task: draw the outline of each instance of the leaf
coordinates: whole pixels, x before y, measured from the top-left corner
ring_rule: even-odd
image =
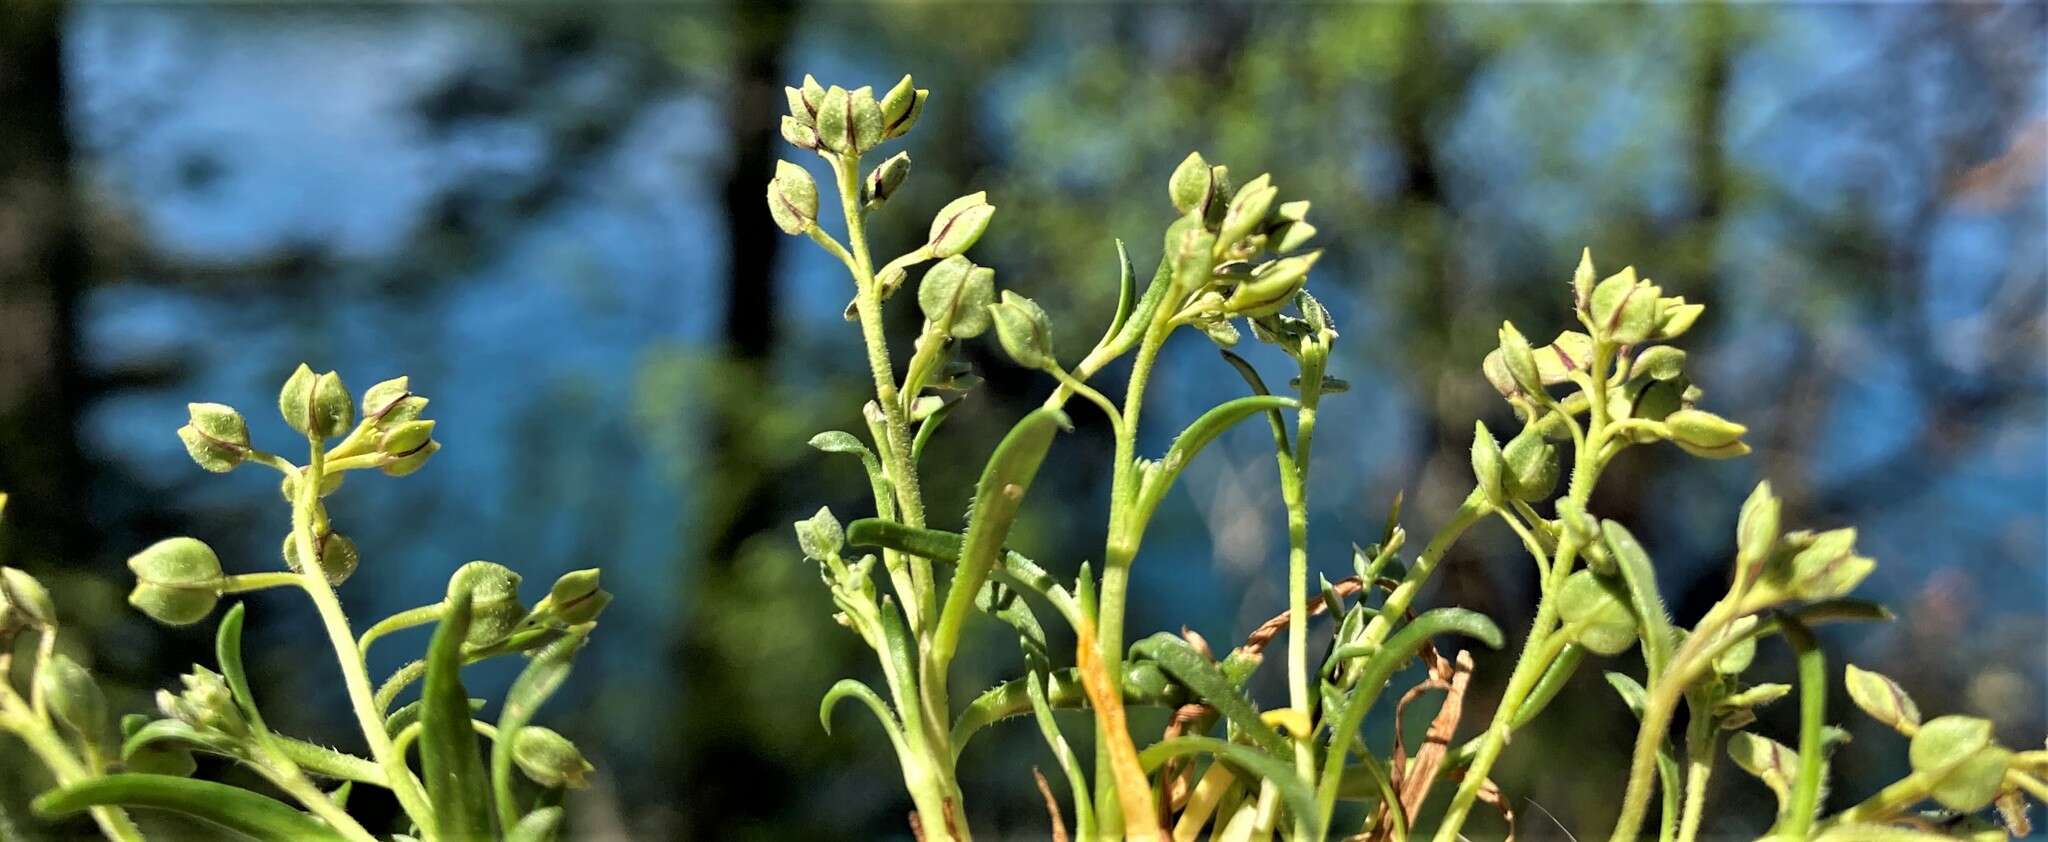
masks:
[[[846,528],[846,540],[850,545],[879,547],[918,556],[942,563],[958,563],[964,539],[959,533],[911,527],[887,519],[863,518],[849,523]],[[1071,621],[1078,613],[1078,604],[1070,593],[1032,560],[1014,551],[1005,551],[1001,565],[990,572],[991,577],[1009,587],[1038,595]]]
[[[1056,407],[1042,407],[1026,415],[1009,432],[990,457],[979,480],[972,513],[956,570],[932,640],[931,656],[943,675],[953,656],[964,621],[990,571],[1003,553],[1002,545],[1018,513],[1022,502],[1058,431],[1072,426],[1066,415]]]
[[[1270,395],[1253,395],[1235,399],[1213,407],[1198,418],[1178,435],[1158,463],[1158,470],[1146,474],[1137,493],[1134,523],[1144,524],[1148,520],[1177,477],[1200,451],[1232,426],[1254,415],[1298,406],[1296,399]]]
[[[385,719],[385,728],[388,734],[395,735],[419,719],[422,700],[415,700],[397,709]],[[487,705],[487,700],[479,698],[468,699],[471,714],[479,712]]]
[[[1658,592],[1655,571],[1648,556],[1633,535],[1622,524],[1606,519],[1601,525],[1604,539],[1622,575],[1631,605],[1641,625],[1643,654],[1649,669],[1650,682],[1655,683],[1667,667],[1675,634],[1667,611]]]
[[[1892,679],[1876,672],[1864,670],[1853,664],[1845,666],[1845,685],[1851,700],[1869,716],[1901,733],[1909,734],[1917,730],[1921,723],[1921,715],[1914,701],[1906,691]]]
[[[1274,784],[1290,809],[1299,817],[1314,817],[1318,815],[1315,797],[1308,784],[1299,777],[1291,763],[1259,752],[1252,747],[1204,736],[1179,736],[1149,746],[1138,756],[1148,774],[1172,758],[1206,753],[1245,772],[1249,779],[1269,781]]]
[[[1740,768],[1764,782],[1777,796],[1782,811],[1790,797],[1792,783],[1797,774],[1799,762],[1797,755],[1792,749],[1775,741],[1746,732],[1736,732],[1729,737],[1728,754]]]
[[[886,702],[869,686],[857,680],[849,678],[835,683],[822,697],[818,713],[820,723],[827,734],[831,734],[831,719],[833,710],[841,700],[851,698],[859,700],[871,710],[900,754],[907,750],[900,724]]]
[[[568,636],[554,642],[538,651],[508,689],[497,725],[497,733],[508,737],[492,744],[490,774],[500,827],[513,827],[519,822],[519,811],[513,800],[511,777],[512,757],[517,741],[511,736],[519,734],[542,704],[557,691],[569,674],[574,658],[587,640],[587,633],[573,632]]]
[[[1133,656],[1154,660],[1169,674],[1193,691],[1195,695],[1215,708],[1260,749],[1275,757],[1289,757],[1292,751],[1289,742],[1261,717],[1256,709],[1235,684],[1228,681],[1212,662],[1197,652],[1183,639],[1162,631],[1131,646]]]
[[[222,674],[233,693],[235,702],[258,735],[268,735],[268,729],[254,703],[241,654],[241,639],[246,609],[246,603],[238,602],[225,613],[219,624],[216,637],[216,657]]]
[[[1110,341],[1098,345],[1099,350],[1089,355],[1088,361],[1100,360],[1098,366],[1128,351],[1138,343],[1150,326],[1156,313],[1173,285],[1172,278],[1173,227],[1169,226],[1166,252],[1145,291]],[[1093,371],[1084,370],[1076,372],[1077,376],[1085,377]]]
[[[450,591],[443,616],[429,645],[422,696],[420,748],[425,787],[430,802],[435,806],[436,835],[456,839],[483,838],[493,835],[486,775],[476,734],[471,723],[467,695],[458,675],[463,664],[462,642],[467,633],[471,615],[471,596],[468,588],[455,588]]]
[[[1130,316],[1136,295],[1135,282],[1135,270],[1122,239],[1116,239],[1115,244],[1118,255],[1119,273],[1119,296],[1116,311],[1107,329],[1089,355],[1091,357],[1109,346],[1112,341],[1116,339],[1123,329]]]
[[[208,781],[163,775],[124,773],[93,778],[47,792],[33,800],[34,812],[49,819],[100,806],[153,808],[181,813],[256,839],[285,842],[339,842],[345,838],[324,823],[281,802],[244,789]]]

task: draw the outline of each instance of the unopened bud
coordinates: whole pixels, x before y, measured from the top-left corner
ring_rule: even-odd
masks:
[[[1309,272],[1322,255],[1322,250],[1269,261],[1255,269],[1246,281],[1238,285],[1225,302],[1225,309],[1229,314],[1256,317],[1271,314],[1285,307],[1306,284]]]
[[[1659,291],[1655,285],[1638,279],[1632,266],[1604,280],[1594,288],[1591,298],[1590,316],[1601,338],[1608,342],[1623,345],[1638,344],[1648,339],[1657,328],[1656,314]]]
[[[1198,152],[1192,152],[1176,168],[1169,180],[1169,197],[1174,207],[1183,214],[1203,212],[1211,198],[1214,185],[1210,166]]]
[[[1516,436],[1502,450],[1505,472],[1503,479],[1505,492],[1510,497],[1527,502],[1533,502],[1547,498],[1555,488],[1560,471],[1556,447],[1544,441],[1540,433],[1531,428]]]
[[[0,567],[0,632],[11,623],[18,627],[32,626],[48,629],[57,626],[57,615],[54,604],[48,592],[39,581],[24,571],[10,567]]]
[[[250,450],[250,441],[245,421],[233,408],[217,403],[193,403],[188,405],[189,423],[178,430],[178,434],[192,459],[204,469],[214,472],[226,472],[242,462]]]
[[[127,599],[129,604],[160,623],[173,626],[189,625],[205,618],[217,604],[224,586],[222,566],[215,552],[205,543],[191,537],[176,537],[157,542],[128,559],[127,565],[137,580]]]
[[[502,565],[486,561],[472,561],[462,566],[451,576],[448,589],[451,596],[466,590],[470,595],[471,619],[465,642],[468,646],[478,647],[497,642],[510,634],[527,615],[526,608],[519,602],[518,592],[521,576]]]
[[[1032,300],[1005,289],[998,304],[991,305],[990,309],[1000,345],[1019,365],[1033,369],[1044,369],[1056,364],[1052,342],[1050,320],[1044,310]]]
[[[1219,228],[1217,240],[1219,246],[1226,247],[1245,238],[1263,225],[1278,193],[1277,187],[1272,186],[1270,175],[1262,174],[1242,187],[1233,198]]]
[[[977,192],[959,198],[945,206],[936,214],[929,231],[927,246],[934,257],[945,258],[963,253],[974,244],[985,231],[995,210],[986,200],[986,192]]]
[[[910,170],[910,160],[907,154],[899,152],[873,169],[863,183],[863,200],[865,208],[872,209],[880,206],[902,186]]]
[[[1590,306],[1592,294],[1595,288],[1596,273],[1590,254],[1590,248],[1582,249],[1582,257],[1575,271],[1572,284],[1574,291],[1576,308],[1586,312]]]
[[[1504,322],[1498,332],[1499,347],[1506,370],[1522,391],[1534,395],[1543,394],[1545,390],[1533,350],[1525,336],[1509,322]]]
[[[76,733],[94,742],[103,739],[109,723],[105,697],[88,672],[69,657],[61,653],[55,653],[43,663],[36,676],[37,686],[57,719]]]
[[[339,586],[355,571],[359,562],[358,551],[352,541],[344,535],[330,530],[319,534],[314,541],[319,567],[330,586]],[[305,570],[302,560],[297,535],[293,533],[286,536],[282,546],[282,556],[287,565],[293,572],[303,574]]]
[[[204,667],[195,665],[191,672],[181,676],[182,692],[174,694],[167,690],[157,693],[158,707],[165,716],[178,720],[204,733],[238,737],[248,735],[248,725],[223,677]]]
[[[1503,456],[1496,440],[1481,420],[1475,423],[1475,435],[1471,450],[1471,462],[1478,488],[1489,502],[1496,506],[1503,505],[1507,497],[1504,482]]]
[[[771,215],[780,229],[791,235],[802,234],[816,225],[818,210],[818,195],[816,186],[809,173],[802,167],[787,161],[778,161],[776,174],[768,184],[767,199]]]
[[[525,726],[517,734],[512,747],[513,760],[528,777],[545,787],[581,789],[588,786],[588,776],[594,767],[569,740],[553,730],[538,726]]]
[[[1745,426],[1728,420],[1712,413],[1694,409],[1678,409],[1662,419],[1669,429],[1674,440],[1703,449],[1721,448],[1736,443],[1747,430]]]
[[[1781,502],[1773,495],[1769,482],[1765,481],[1758,484],[1741,508],[1737,528],[1738,550],[1737,555],[1739,567],[1746,569],[1768,558],[1778,538],[1780,527]]]
[[[560,625],[571,626],[595,621],[612,599],[612,595],[599,588],[599,570],[593,568],[569,572],[559,577],[546,597],[534,607],[532,614],[538,617],[548,617]]]
[[[929,91],[915,88],[910,76],[906,75],[884,95],[879,103],[883,122],[883,134],[885,139],[899,138],[907,134],[914,126],[920,116]]]

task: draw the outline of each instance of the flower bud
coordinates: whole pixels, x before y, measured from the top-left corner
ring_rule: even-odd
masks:
[[[1658,318],[1659,325],[1651,338],[1666,341],[1676,338],[1688,331],[1703,313],[1705,309],[1705,304],[1687,304],[1683,296],[1660,299]]]
[[[985,332],[990,326],[989,306],[994,302],[993,269],[975,266],[967,257],[956,255],[934,265],[925,275],[917,292],[920,308],[931,325],[945,325],[949,335],[957,339],[971,338]]]
[[[204,733],[237,738],[249,735],[248,723],[236,703],[233,693],[221,676],[202,666],[195,665],[190,673],[181,676],[183,691],[175,695],[166,689],[157,693],[158,707],[165,716],[182,722]]]
[[[208,545],[191,537],[174,537],[157,542],[128,559],[127,565],[136,578],[136,584],[128,596],[128,603],[156,621],[171,626],[191,625],[205,618],[217,604],[224,586],[224,577],[219,558]]]
[[[1044,369],[1056,364],[1051,334],[1050,320],[1044,310],[1031,299],[1005,289],[999,303],[989,306],[999,342],[1004,350],[1021,366],[1033,369]]]
[[[935,258],[946,258],[962,253],[972,246],[986,230],[995,209],[986,202],[986,192],[977,192],[959,198],[945,206],[936,214],[929,231],[928,247]]]
[[[778,160],[776,175],[769,181],[767,198],[771,215],[780,229],[791,235],[802,234],[816,225],[819,206],[817,188],[808,171],[793,163]]]
[[[226,405],[211,403],[188,403],[189,422],[178,429],[177,433],[194,462],[206,470],[218,473],[229,471],[244,460],[251,447],[245,420],[234,410]]]
[[[1738,549],[1737,554],[1738,567],[1746,570],[1768,558],[1779,536],[1781,503],[1773,494],[1769,482],[1765,481],[1758,484],[1741,508],[1737,528]]]
[[[358,568],[359,556],[354,543],[344,535],[330,530],[319,534],[314,541],[319,566],[330,586],[339,586]],[[287,533],[282,546],[282,557],[291,571],[301,574],[305,572],[295,534]]]
[[[549,618],[566,627],[595,621],[612,599],[612,595],[599,588],[599,571],[593,568],[574,571],[559,577],[546,597],[534,607],[531,616]]]
[[[899,138],[907,134],[921,115],[922,108],[929,92],[914,87],[911,76],[906,75],[882,97],[879,104],[883,123],[883,135],[885,139]]]
[[[883,113],[869,86],[864,86],[849,93],[852,128],[854,136],[854,152],[859,153],[872,149],[881,143],[884,138],[884,120]]]
[[[827,150],[842,154],[852,154],[857,148],[852,110],[851,96],[848,91],[836,85],[826,90],[819,105],[816,126],[821,145]]]
[[[105,697],[88,672],[69,657],[61,653],[54,653],[42,664],[36,677],[37,686],[57,720],[88,740],[96,742],[104,737],[109,721]]]
[[[1721,448],[1736,443],[1747,430],[1745,426],[1725,419],[1711,413],[1694,409],[1679,409],[1666,416],[1663,421],[1669,429],[1674,440],[1703,449]]]
[[[780,120],[780,135],[789,143],[803,149],[815,150],[819,144],[819,139],[814,128],[810,125],[800,121],[797,118],[785,115]]]
[[[1183,214],[1196,213],[1202,211],[1210,200],[1213,183],[1210,166],[1198,152],[1192,152],[1176,168],[1169,180],[1169,197],[1174,207]]]
[[[1250,277],[1235,288],[1225,303],[1224,308],[1228,314],[1255,317],[1276,313],[1286,306],[1306,284],[1309,272],[1322,255],[1322,250],[1269,261],[1255,269]]]
[[[1471,461],[1478,487],[1489,503],[1498,506],[1503,505],[1506,499],[1504,480],[1503,456],[1496,440],[1481,420],[1475,423],[1475,435],[1471,450]]]
[[[1875,562],[1869,558],[1856,555],[1852,550],[1857,531],[1851,527],[1821,533],[1813,538],[1811,543],[1792,556],[1787,567],[1790,593],[1806,600],[1832,599],[1846,595],[1874,570]]]
[[[10,567],[0,567],[0,631],[5,631],[10,623],[17,628],[32,626],[47,629],[57,626],[57,614],[51,596],[38,580],[21,570]]]
[[[460,568],[450,577],[448,589],[450,596],[463,591],[470,593],[471,619],[465,644],[472,647],[484,646],[505,639],[527,615],[527,609],[519,602],[518,587],[521,581],[520,575],[501,565],[486,561],[471,561]]]
[[[1648,339],[1657,327],[1656,312],[1659,289],[1653,284],[1639,280],[1633,267],[1628,267],[1604,280],[1592,290],[1590,316],[1598,334],[1604,341],[1622,345],[1638,344]]]
[[[513,739],[512,754],[513,760],[528,777],[545,787],[581,789],[588,786],[588,776],[594,767],[581,754],[572,742],[553,730],[539,726],[524,726]]]
[[[1533,350],[1526,338],[1509,322],[1504,322],[1498,332],[1499,346],[1505,368],[1521,390],[1529,394],[1544,394],[1544,386]]]
[[[330,438],[341,434],[353,425],[354,407],[353,400],[337,374],[331,371],[317,376],[303,363],[288,380],[280,393],[279,406],[282,415],[292,429],[315,440]]]
[[[1575,307],[1582,312],[1588,312],[1595,285],[1596,275],[1589,248],[1584,248],[1582,252],[1581,260],[1576,268],[1572,283],[1575,296]]]
[[[1532,428],[1516,436],[1502,450],[1505,472],[1503,476],[1504,490],[1509,497],[1527,502],[1533,502],[1547,498],[1555,488],[1560,472],[1556,447],[1545,442],[1539,432]]]
[[[1589,651],[1602,655],[1616,655],[1627,650],[1634,643],[1637,636],[1635,616],[1628,606],[1626,595],[1619,585],[1588,570],[1582,570],[1569,575],[1558,596],[1559,615],[1568,628],[1577,628],[1575,640]]]
[[[1674,380],[1683,373],[1683,366],[1687,356],[1685,351],[1676,347],[1659,345],[1645,349],[1637,355],[1630,368],[1628,376],[1630,380],[1645,377],[1660,381]]]
[[[910,169],[910,160],[907,154],[899,152],[873,169],[863,183],[863,198],[864,206],[871,210],[880,206],[899,189],[906,179]]]
[[[1263,225],[1278,193],[1277,188],[1271,185],[1270,174],[1262,174],[1246,184],[1238,191],[1231,202],[1218,231],[1217,243],[1221,247],[1227,247],[1247,237]]]

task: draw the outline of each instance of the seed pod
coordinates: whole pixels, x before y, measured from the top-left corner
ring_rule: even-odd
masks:
[[[316,441],[339,435],[353,425],[354,406],[352,398],[335,371],[317,375],[303,363],[290,377],[280,392],[279,405],[281,414],[292,429]]]
[[[455,594],[465,591],[470,595],[471,619],[465,644],[472,647],[480,647],[502,640],[514,630],[528,613],[517,597],[521,576],[502,565],[486,561],[472,561],[459,568],[450,578],[448,588],[451,600]]]
[[[110,722],[103,693],[85,669],[63,653],[55,653],[43,663],[36,677],[37,685],[57,720],[88,740],[97,743],[102,740]]]
[[[531,616],[551,618],[561,625],[572,626],[594,621],[611,600],[611,594],[599,588],[599,571],[593,568],[574,571],[560,576],[551,588],[550,593],[534,606]]]
[[[874,168],[863,182],[863,202],[865,207],[871,210],[880,206],[899,189],[906,179],[910,169],[910,160],[907,154],[899,152]]]
[[[231,407],[215,403],[192,403],[188,405],[189,422],[177,431],[190,456],[204,469],[214,472],[226,472],[242,462],[250,449],[250,440],[245,420]]]
[[[929,231],[927,246],[935,258],[946,258],[963,253],[973,245],[986,230],[995,209],[986,200],[986,192],[977,192],[959,198],[945,206],[936,214]]]
[[[388,476],[397,477],[405,476],[416,471],[441,448],[440,442],[430,439],[422,446],[405,454],[395,456],[380,466],[380,471]]]
[[[1471,461],[1478,488],[1492,505],[1499,506],[1505,504],[1506,494],[1504,479],[1503,456],[1496,440],[1481,420],[1475,423],[1475,433],[1471,451]]]
[[[1625,345],[1637,344],[1647,339],[1658,325],[1655,321],[1658,293],[1658,287],[1639,280],[1633,267],[1626,267],[1620,272],[1600,282],[1592,291],[1589,314],[1599,336],[1605,341]]]
[[[1628,607],[1626,594],[1619,585],[1587,570],[1572,573],[1559,593],[1558,604],[1559,615],[1568,627],[1578,627],[1576,641],[1589,651],[1603,655],[1615,655],[1627,650],[1636,640],[1636,617]]]
[[[804,109],[800,115],[807,124],[815,126],[820,108],[826,93],[825,89],[811,74],[806,74],[798,93]],[[792,109],[792,116],[800,113]]]
[[[398,425],[378,438],[377,451],[389,457],[400,458],[411,455],[425,446],[431,439],[436,422],[432,420],[417,420]]]
[[[861,153],[870,150],[881,143],[884,138],[884,122],[883,113],[869,86],[864,86],[849,92],[851,118],[855,153]]]
[[[776,174],[769,183],[767,196],[771,214],[779,228],[789,235],[802,234],[816,225],[819,204],[817,188],[808,171],[794,163],[778,160]]]
[[[553,730],[539,726],[525,726],[518,733],[512,745],[513,760],[528,777],[545,787],[581,789],[589,786],[587,777],[594,767],[581,754],[572,742]]]
[[[22,570],[10,567],[0,567],[0,632],[7,632],[10,624],[15,628],[32,626],[47,629],[55,628],[58,623],[56,610],[49,594],[39,581]]]
[[[999,303],[989,306],[999,342],[1004,350],[1021,366],[1033,369],[1044,369],[1056,364],[1051,335],[1050,320],[1044,310],[1032,300],[1005,289]]]
[[[927,320],[934,325],[946,325],[950,336],[957,339],[965,339],[980,335],[990,327],[989,307],[995,299],[992,269],[977,266],[964,256],[956,255],[937,264],[927,271],[918,290],[919,305]]]
[[[224,577],[219,558],[208,545],[191,537],[175,537],[157,542],[128,559],[126,564],[137,580],[128,597],[128,603],[156,621],[170,626],[184,626],[203,620],[216,605],[223,591]]]
[[[362,401],[363,420],[367,422],[377,422],[385,420],[391,414],[401,409],[401,405],[409,398],[416,397],[409,391],[409,377],[401,376],[379,382],[365,391]]]
[[[929,91],[915,89],[911,76],[906,75],[881,98],[880,109],[883,122],[883,133],[886,140],[904,136],[915,125]]]
[[[1270,174],[1262,174],[1243,186],[1233,198],[1219,228],[1217,239],[1218,246],[1226,248],[1250,235],[1265,223],[1269,211],[1278,195],[1278,189],[1271,185]]]
[[[801,121],[794,117],[785,115],[780,121],[780,133],[785,141],[800,148],[814,151],[819,145],[819,139],[813,126]]]
[[[314,541],[320,569],[330,586],[337,586],[345,582],[358,566],[359,560],[357,549],[351,540],[344,535],[330,530],[319,534]],[[283,541],[282,556],[289,569],[296,573],[305,573],[295,534],[288,533]]]
[[[1913,771],[1936,780],[1932,793],[1936,801],[1953,810],[1972,812],[1987,807],[1996,796],[2010,759],[2010,752],[1991,742],[1992,724],[1987,720],[1967,716],[1951,715],[1939,717],[1924,724],[1913,738],[1909,748],[1909,757]]]
[[[819,105],[816,126],[821,145],[827,150],[844,155],[853,153],[857,149],[850,92],[836,85],[826,90]]]

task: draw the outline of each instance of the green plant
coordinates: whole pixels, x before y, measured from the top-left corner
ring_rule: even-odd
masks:
[[[19,569],[0,569],[0,729],[20,737],[59,784],[35,800],[33,809],[48,818],[87,810],[109,839],[142,839],[128,808],[172,810],[257,839],[378,839],[347,811],[348,796],[359,785],[391,791],[408,824],[395,839],[553,839],[562,821],[562,789],[581,786],[590,765],[562,735],[530,723],[537,708],[560,686],[610,596],[599,588],[596,569],[564,574],[530,611],[518,599],[519,574],[493,562],[471,561],[451,576],[445,598],[381,619],[356,636],[335,591],[358,568],[358,548],[333,525],[322,499],[338,491],[348,473],[373,469],[401,477],[418,469],[439,449],[421,397],[402,376],[370,387],[358,407],[335,373],[317,374],[302,364],[280,391],[279,410],[309,448],[305,465],[253,448],[244,418],[226,405],[196,403],[178,434],[198,466],[217,473],[252,463],[279,471],[292,522],[281,551],[284,570],[229,574],[209,545],[185,536],[156,542],[127,561],[137,580],[128,602],[160,623],[182,627],[205,619],[225,596],[272,588],[298,588],[312,601],[338,663],[349,704],[369,750],[367,758],[291,737],[269,728],[253,695],[240,653],[246,606],[233,604],[218,625],[215,669],[195,665],[180,689],[158,692],[158,716],[130,714],[115,722],[90,674],[55,649],[59,618],[43,586]],[[485,704],[464,692],[459,673],[466,664],[514,653],[529,659],[491,723],[472,718]],[[428,623],[436,626],[426,654],[373,687],[364,656],[377,638]],[[194,751],[228,758],[252,771],[298,807],[264,793],[191,777]],[[24,691],[14,685],[13,657],[22,640],[30,644]],[[413,683],[424,684],[418,699],[392,707]]]
[[[824,159],[844,224],[840,237],[821,228],[819,189],[806,168],[784,160],[768,185],[768,209],[784,232],[808,237],[846,266],[875,391],[864,409],[868,438],[831,430],[810,441],[819,450],[858,457],[870,481],[875,515],[844,525],[827,509],[795,525],[802,553],[816,563],[845,624],[879,655],[882,690],[846,678],[824,696],[821,720],[842,700],[859,700],[877,717],[898,757],[922,839],[965,839],[971,835],[954,761],[983,726],[1030,713],[1067,781],[1078,834],[1140,838],[1322,838],[1340,832],[1338,802],[1361,802],[1364,838],[1409,839],[1430,818],[1438,842],[1458,839],[1476,802],[1491,802],[1513,819],[1490,773],[1514,733],[1540,714],[1585,659],[1641,651],[1647,681],[1608,673],[1641,724],[1615,840],[1638,838],[1654,791],[1661,792],[1660,839],[1696,839],[1719,743],[1781,795],[1776,839],[1946,839],[1981,827],[1909,812],[1926,798],[1970,814],[1998,802],[2015,828],[2024,820],[2017,792],[2042,796],[2048,752],[2014,752],[1990,744],[1988,722],[1952,716],[1921,725],[1901,690],[1871,673],[1850,672],[1851,694],[1866,708],[1913,737],[1914,774],[1865,803],[1823,819],[1818,812],[1832,734],[1821,722],[1826,677],[1810,625],[1889,616],[1848,596],[1874,564],[1853,552],[1854,531],[1780,533],[1777,500],[1761,485],[1744,508],[1729,593],[1690,630],[1675,627],[1658,595],[1651,558],[1623,526],[1588,510],[1601,473],[1629,448],[1665,442],[1710,460],[1746,455],[1745,427],[1704,410],[1675,341],[1705,310],[1627,269],[1600,279],[1588,252],[1571,279],[1574,328],[1537,348],[1509,323],[1480,368],[1522,421],[1504,445],[1480,422],[1471,448],[1476,487],[1421,550],[1408,557],[1398,498],[1377,543],[1353,551],[1356,576],[1309,593],[1307,493],[1320,398],[1345,386],[1324,373],[1338,331],[1305,285],[1320,252],[1302,250],[1315,233],[1305,201],[1284,201],[1267,175],[1235,186],[1226,169],[1191,154],[1167,181],[1173,209],[1157,269],[1141,294],[1125,247],[1117,243],[1121,298],[1099,341],[1069,369],[1052,343],[1052,316],[966,256],[995,214],[984,192],[958,198],[937,213],[923,245],[876,266],[866,225],[906,181],[910,159],[900,152],[864,173],[864,157],[913,128],[927,94],[906,78],[884,94],[805,81],[788,92],[783,138]],[[1219,660],[1198,637],[1157,634],[1125,647],[1129,577],[1153,513],[1187,463],[1227,427],[1256,417],[1270,424],[1289,530],[1288,609]],[[1415,612],[1414,601],[1453,543],[1489,517],[1511,529],[1537,565],[1542,597],[1494,719],[1453,749],[1473,661],[1440,655],[1433,640],[1455,634],[1498,648],[1504,636],[1487,617],[1455,607]],[[971,380],[949,359],[954,347],[991,329],[1011,360],[1052,377],[1051,395],[996,445],[979,477],[962,534],[929,524],[919,458]],[[1077,395],[1108,418],[1116,447],[1101,569],[1083,563],[1070,585],[1006,544],[1009,530]],[[1206,335],[1247,383],[1247,394],[1202,413],[1155,460],[1136,453],[1138,424],[1160,348],[1184,326]],[[1016,631],[1026,674],[956,706],[948,686],[964,624],[984,613]],[[1782,635],[1799,654],[1801,727],[1797,752],[1740,729],[1790,686],[1741,682],[1759,639]],[[1424,746],[1374,753],[1360,729],[1394,676],[1420,659],[1427,674],[1397,705],[1432,690],[1446,694]],[[915,297],[924,319],[903,372],[894,367],[882,307],[926,263]],[[1228,349],[1242,340],[1239,324],[1292,359],[1292,396],[1272,394],[1260,373]],[[1263,711],[1244,691],[1270,640],[1285,629],[1286,705]],[[1097,754],[1089,774],[1051,713],[1060,707],[1091,710]],[[1176,711],[1162,738],[1140,745],[1124,716],[1135,705]],[[1072,666],[1058,664],[1036,612],[1049,607],[1076,636]],[[1123,356],[1132,358],[1120,402],[1088,382]],[[1332,617],[1333,643],[1311,660],[1306,625],[1318,613]],[[1434,785],[1458,782],[1442,815],[1420,814]],[[1665,736],[1681,703],[1689,711],[1682,754]],[[1066,833],[1058,801],[1040,777],[1058,837]]]

